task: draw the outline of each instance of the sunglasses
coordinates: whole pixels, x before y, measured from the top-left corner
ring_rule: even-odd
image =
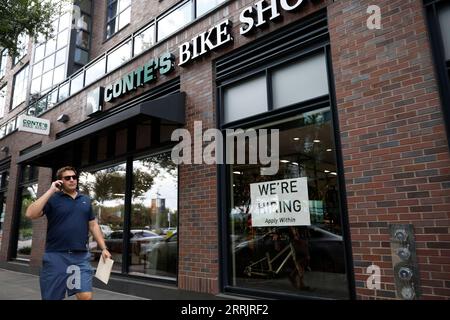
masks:
[[[65,180],[68,181],[72,179],[75,180],[77,180],[77,176],[75,175],[70,175],[72,176],[67,176],[61,177]]]

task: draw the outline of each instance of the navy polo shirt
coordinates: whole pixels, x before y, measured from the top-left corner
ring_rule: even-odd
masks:
[[[57,192],[49,199],[42,212],[47,216],[48,223],[46,246],[46,252],[76,250],[84,251],[88,250],[89,221],[94,220],[95,216],[92,210],[91,201],[89,197],[78,193],[75,199],[68,195],[62,192]]]

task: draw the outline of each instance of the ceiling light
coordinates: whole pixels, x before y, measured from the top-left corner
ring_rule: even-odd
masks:
[[[299,141],[301,139],[298,137],[293,138],[294,141]]]
[[[288,163],[291,161],[285,160],[280,160],[280,162],[284,163]]]
[[[320,143],[321,141],[317,139],[313,140],[314,143]]]
[[[333,150],[329,148],[330,149],[326,149],[327,152],[331,152]]]
[[[300,165],[296,162],[292,162],[293,165],[297,166]]]

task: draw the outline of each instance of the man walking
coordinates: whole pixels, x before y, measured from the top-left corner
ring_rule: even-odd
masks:
[[[92,300],[92,270],[90,264],[90,257],[88,241],[90,231],[98,245],[102,250],[102,259],[112,258],[106,247],[102,233],[92,210],[90,197],[80,194],[77,190],[77,171],[72,167],[66,166],[57,171],[57,180],[52,183],[48,191],[28,207],[25,215],[32,220],[46,215],[48,222],[46,245],[41,272],[40,281],[42,300],[63,300],[67,292],[69,296],[76,294],[78,300]]]

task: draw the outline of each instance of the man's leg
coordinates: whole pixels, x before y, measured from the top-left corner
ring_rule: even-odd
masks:
[[[93,296],[92,292],[78,292],[80,293],[76,293],[76,296],[78,300],[92,300]]]

